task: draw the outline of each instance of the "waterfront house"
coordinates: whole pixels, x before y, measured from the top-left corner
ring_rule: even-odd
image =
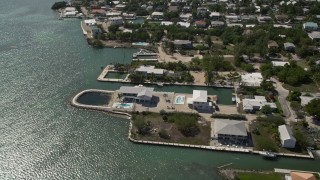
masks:
[[[152,75],[152,74],[156,76],[163,76],[165,72],[165,70],[163,69],[159,69],[154,67],[156,66],[143,66],[143,65],[139,67],[134,71],[142,73],[146,76],[151,75]]]
[[[279,135],[280,133],[280,138],[282,146],[282,147],[287,148],[295,148],[296,140],[293,136],[293,134],[291,128],[287,125],[282,125],[278,127]]]
[[[188,40],[174,40],[173,43],[175,48],[180,49],[192,49],[193,47],[192,42]]]
[[[117,17],[121,16],[121,12],[117,11],[110,11],[106,12],[106,17],[109,17],[107,18],[112,17]]]
[[[273,19],[269,16],[261,16],[257,17],[258,22],[261,23],[271,22],[272,20]]]
[[[192,8],[189,6],[185,6],[182,8],[182,12],[185,13],[191,13],[192,12]]]
[[[119,4],[114,7],[115,9],[121,11],[122,10],[127,6],[124,4]]]
[[[124,22],[122,17],[120,16],[116,17],[112,17],[108,18],[108,22],[112,25],[122,25]]]
[[[316,180],[316,177],[313,175],[315,174],[303,172],[294,172],[292,171],[290,172],[291,180]]]
[[[312,31],[317,31],[318,29],[318,24],[313,22],[307,22],[303,24],[303,30],[311,32]]]
[[[64,10],[64,12],[75,12],[76,10],[76,8],[74,7],[66,7]]]
[[[178,10],[178,6],[174,6],[172,5],[168,7],[168,11],[171,12],[177,12]]]
[[[188,98],[187,101],[187,103],[189,106],[190,107],[197,110],[203,110],[208,111],[212,110],[212,102],[209,102],[208,100],[207,91],[203,90],[193,90],[193,94],[192,98]]]
[[[91,26],[90,25],[91,32],[93,37],[97,37],[96,36],[102,33],[101,29],[95,25]]]
[[[136,14],[132,13],[123,13],[122,15],[123,19],[128,20],[132,20],[136,19]]]
[[[267,102],[266,98],[263,96],[247,96],[242,99],[243,112],[244,110],[247,113],[253,113],[260,110],[264,106],[269,105],[273,111],[277,109],[277,107],[275,103]]]
[[[261,82],[263,81],[263,77],[262,77],[261,73],[246,73],[248,74],[241,75],[241,85],[248,86],[253,86],[255,87],[260,86]]]
[[[96,24],[96,20],[94,19],[88,19],[84,20],[85,24],[89,26],[97,25]]]
[[[151,18],[154,20],[163,20],[164,16],[164,13],[162,12],[154,12],[151,14]]]
[[[213,138],[217,139],[224,144],[230,144],[228,143],[237,144],[245,142],[246,142],[247,138],[248,138],[247,131],[245,124],[245,122],[241,121],[234,120],[220,119],[215,119],[214,122],[214,131],[215,137]]]
[[[295,51],[295,45],[293,43],[287,42],[285,43],[284,44],[284,48],[286,51],[293,52]]]
[[[138,102],[147,102],[151,100],[153,95],[154,89],[155,88],[149,88],[142,86],[137,86],[133,87],[129,86],[121,86],[119,90],[118,90],[122,95],[124,99],[134,100]]]

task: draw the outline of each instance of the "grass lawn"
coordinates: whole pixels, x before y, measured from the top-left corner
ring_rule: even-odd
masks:
[[[276,103],[277,109],[280,115],[284,114],[283,113],[283,112],[282,108],[278,99],[278,96],[276,99],[275,105]]]
[[[209,145],[210,137],[211,130],[210,123],[206,121],[198,115],[189,113],[166,113],[167,120],[164,120],[162,115],[158,113],[148,113],[144,115],[141,112],[139,115],[135,114],[133,120],[133,125],[132,134],[135,139],[153,141],[166,142],[186,144],[203,145]],[[149,132],[143,135],[141,133],[139,134],[138,128],[135,124],[136,119],[142,120],[146,123],[150,124],[150,128]],[[189,131],[195,131],[194,135],[189,136],[184,134],[181,130],[181,126],[185,125],[185,122],[192,124],[193,128]],[[163,132],[169,137],[167,138],[160,137],[160,132]]]
[[[284,88],[290,90],[297,90],[301,92],[309,92],[313,93],[318,92],[320,91],[318,86],[314,83],[309,83],[311,84],[303,84],[297,87],[286,84],[283,85]]]
[[[237,176],[239,180],[280,180],[282,179],[282,175],[278,173],[255,173],[243,172],[239,172]]]

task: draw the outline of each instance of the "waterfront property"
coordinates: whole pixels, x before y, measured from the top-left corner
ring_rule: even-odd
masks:
[[[156,66],[141,66],[134,71],[142,73],[146,76],[151,75],[159,76],[163,76],[165,71],[164,69],[159,69],[154,67]]]
[[[255,87],[260,86],[261,82],[263,81],[263,77],[262,77],[261,73],[250,73],[242,75],[241,76],[241,85],[248,86],[253,86]]]
[[[184,104],[185,102],[185,96],[179,95],[175,97],[175,99],[174,104]]]
[[[231,120],[223,119],[215,119],[214,126],[214,136],[213,138],[218,140],[221,144],[233,144],[242,145],[246,143],[248,138],[246,126],[244,121]]]
[[[316,180],[316,177],[313,175],[315,174],[303,172],[290,172],[290,174],[291,180]]]
[[[282,125],[278,127],[279,135],[280,133],[280,138],[282,146],[282,147],[287,148],[295,148],[296,140],[293,135],[291,128],[287,125]]]
[[[250,113],[261,110],[262,107],[267,105],[270,106],[273,111],[277,109],[277,108],[276,104],[271,102],[267,102],[265,96],[246,96],[242,99],[243,111]]]
[[[208,101],[207,91],[201,90],[193,90],[193,94],[192,98],[188,98],[187,101],[187,102],[189,106],[190,107],[197,110],[201,110],[208,111],[212,110],[212,106],[213,106],[212,102]]]
[[[137,86],[133,87],[129,86],[121,86],[119,90],[118,90],[122,95],[124,97],[124,101],[126,99],[130,100],[134,100],[138,102],[141,102],[150,101],[153,95],[154,88],[149,88],[142,86]]]

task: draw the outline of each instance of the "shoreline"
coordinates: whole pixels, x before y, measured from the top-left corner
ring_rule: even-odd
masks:
[[[112,114],[120,115],[128,117],[130,121],[129,125],[128,136],[128,140],[134,143],[154,145],[168,146],[175,147],[183,147],[190,148],[207,150],[214,151],[220,151],[234,153],[244,153],[256,155],[259,155],[261,151],[257,151],[243,148],[243,149],[238,148],[220,147],[213,146],[197,145],[188,144],[170,143],[164,142],[150,141],[138,140],[133,138],[131,133],[133,124],[132,125],[131,115],[132,109],[129,110],[121,109],[125,111],[119,111],[119,109],[116,109],[111,107],[95,105],[87,105],[77,102],[77,99],[82,95],[89,92],[95,92],[112,93],[115,91],[96,89],[89,89],[81,91],[74,96],[70,102],[72,106],[79,108],[93,110],[101,111],[106,112]],[[274,153],[278,156],[285,157],[300,158],[314,160],[314,157],[309,155],[290,154],[282,153]]]

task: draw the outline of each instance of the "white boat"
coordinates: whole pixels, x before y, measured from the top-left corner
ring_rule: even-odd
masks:
[[[232,96],[232,102],[236,102],[236,97],[234,96]]]
[[[164,86],[164,83],[157,83],[158,86]]]
[[[266,158],[268,158],[273,159],[277,157],[277,155],[275,153],[267,151],[266,151],[259,152],[260,155]]]
[[[133,58],[137,58],[139,56],[157,56],[157,53],[150,52],[146,50],[142,49],[140,49],[140,51],[136,53],[133,53]]]

